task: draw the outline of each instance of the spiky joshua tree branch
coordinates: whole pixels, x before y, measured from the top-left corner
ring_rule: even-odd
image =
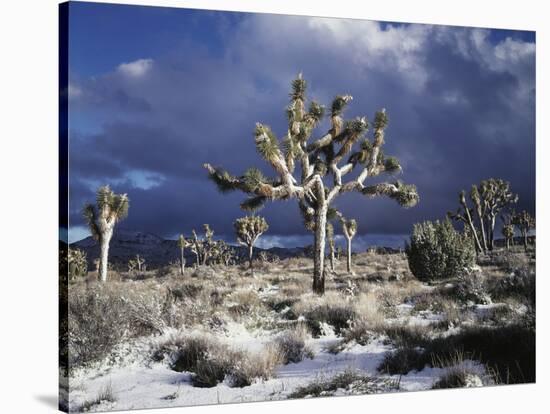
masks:
[[[330,108],[330,129],[317,139],[310,141],[313,133],[325,114],[325,107],[312,100],[306,110],[306,82],[300,73],[292,83],[289,105],[286,110],[288,121],[288,129],[280,142],[269,126],[257,122],[254,134],[254,140],[258,152],[276,173],[274,177],[268,177],[256,168],[248,169],[242,176],[235,176],[220,168],[216,168],[209,164],[204,165],[210,177],[222,192],[238,190],[250,195],[240,206],[246,210],[256,210],[269,200],[297,199],[304,216],[309,218],[314,230],[314,261],[313,292],[324,294],[324,257],[327,216],[331,203],[341,194],[354,191],[370,197],[385,196],[395,200],[404,207],[412,207],[418,202],[419,197],[415,186],[403,184],[399,181],[366,186],[366,180],[384,173],[396,173],[402,170],[397,158],[385,156],[382,151],[385,130],[388,124],[388,118],[384,108],[375,114],[372,141],[365,137],[369,124],[365,116],[346,121],[343,117],[344,110],[353,98],[349,95],[335,96]],[[358,173],[344,183],[344,178],[357,169]],[[302,171],[295,173],[296,163],[300,164]]]

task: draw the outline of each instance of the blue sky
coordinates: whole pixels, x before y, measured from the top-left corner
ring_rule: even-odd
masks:
[[[84,236],[80,212],[83,202],[93,200],[95,186],[108,183],[119,192],[127,192],[131,200],[130,217],[120,225],[132,230],[150,231],[166,238],[210,222],[218,234],[231,239],[232,221],[243,214],[237,207],[243,196],[218,194],[206,177],[201,165],[207,161],[239,174],[252,165],[271,173],[257,155],[251,138],[255,122],[267,122],[280,137],[285,131],[284,107],[288,101],[289,82],[301,70],[309,84],[308,95],[328,105],[335,95],[349,93],[355,97],[346,116],[366,115],[369,119],[383,106],[390,115],[385,152],[399,157],[404,168],[401,179],[417,185],[422,199],[416,208],[404,211],[388,200],[369,200],[353,195],[339,199],[337,205],[346,215],[359,219],[359,234],[407,234],[415,221],[440,218],[456,206],[457,192],[491,176],[507,179],[520,197],[519,207],[535,211],[535,33],[528,32],[275,15],[268,15],[72,2],[70,8],[70,80],[69,84],[71,240]],[[308,238],[295,203],[273,203],[260,212],[271,222],[270,233],[275,240]],[[317,136],[326,128],[326,123],[320,127]]]

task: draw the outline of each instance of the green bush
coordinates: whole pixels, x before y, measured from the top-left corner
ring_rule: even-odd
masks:
[[[476,255],[472,238],[466,234],[456,231],[449,220],[419,223],[415,224],[410,241],[406,246],[406,252],[410,270],[416,278],[422,281],[429,281],[459,276],[464,270],[474,266]]]

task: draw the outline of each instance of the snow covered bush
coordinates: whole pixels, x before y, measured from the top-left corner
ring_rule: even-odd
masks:
[[[418,280],[427,281],[450,278],[457,276],[475,265],[476,252],[472,239],[469,235],[456,231],[449,220],[419,223],[415,224],[410,241],[406,246],[406,252],[410,270]]]
[[[478,271],[468,271],[470,272],[465,272],[459,276],[455,291],[458,299],[464,302],[472,302],[475,304],[488,304],[492,303],[491,298],[487,291],[485,281],[483,275]]]

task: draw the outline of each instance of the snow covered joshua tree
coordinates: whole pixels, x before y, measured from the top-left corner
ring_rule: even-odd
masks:
[[[306,82],[300,73],[292,83],[289,104],[287,108],[288,127],[281,144],[268,125],[256,123],[254,138],[258,152],[276,173],[276,177],[268,178],[257,168],[250,168],[241,176],[234,176],[222,169],[204,163],[210,177],[222,192],[240,190],[250,196],[241,204],[241,208],[251,211],[258,209],[268,200],[278,200],[297,199],[306,222],[313,222],[314,232],[314,259],[313,292],[323,295],[325,283],[324,266],[327,216],[331,205],[338,196],[345,193],[355,191],[367,196],[386,196],[395,200],[404,207],[413,207],[419,199],[415,185],[405,185],[400,181],[386,182],[365,186],[365,180],[383,173],[396,173],[402,171],[397,158],[384,156],[381,148],[384,143],[384,132],[388,123],[388,118],[384,109],[376,113],[373,125],[374,133],[373,141],[363,138],[368,128],[367,117],[359,117],[344,122],[343,115],[344,110],[353,97],[349,95],[335,96],[330,109],[330,129],[323,135],[309,144],[308,141],[324,116],[325,108],[315,101],[311,101],[306,111]],[[359,174],[344,183],[343,178],[351,172],[360,165]],[[301,164],[301,175],[295,174],[296,160]],[[359,148],[352,152],[354,146],[361,140]]]
[[[99,265],[100,281],[107,282],[108,258],[109,246],[116,223],[128,216],[129,200],[127,194],[115,194],[107,184],[101,187],[97,190],[96,201],[96,205],[90,204],[86,204],[83,210],[83,214],[94,239],[98,240],[100,244],[100,267]]]
[[[266,221],[263,217],[253,215],[240,218],[234,222],[234,226],[238,242],[242,245],[247,246],[249,250],[248,257],[249,255],[249,266],[252,275],[254,275],[253,268],[253,251],[254,245],[259,237],[268,230],[269,227]]]

